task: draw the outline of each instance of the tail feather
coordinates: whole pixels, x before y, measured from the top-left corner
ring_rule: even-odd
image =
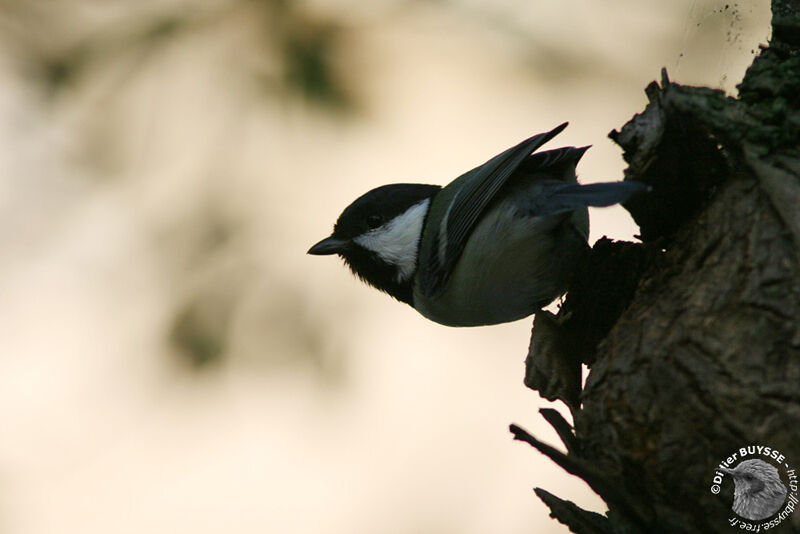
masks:
[[[585,184],[587,185],[576,184],[552,183],[547,185],[546,190],[535,196],[532,205],[528,206],[531,215],[537,216],[553,214],[585,207],[605,207],[624,202],[636,194],[644,193],[650,189],[648,185],[632,181]]]

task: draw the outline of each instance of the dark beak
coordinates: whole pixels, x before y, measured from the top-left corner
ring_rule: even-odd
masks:
[[[330,255],[344,252],[349,247],[349,241],[336,238],[332,236],[322,240],[311,247],[307,253],[313,255]]]
[[[718,470],[724,473],[735,477],[737,474],[734,470],[726,468],[721,468]]]

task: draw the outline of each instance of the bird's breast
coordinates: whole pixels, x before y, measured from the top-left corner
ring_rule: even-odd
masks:
[[[530,315],[563,293],[579,261],[587,247],[584,235],[588,234],[588,217],[585,210],[552,216],[532,217],[521,215],[512,201],[505,201],[494,208],[476,225],[442,292],[430,299],[415,288],[413,305],[424,316],[439,323],[451,326],[479,326],[513,321]]]

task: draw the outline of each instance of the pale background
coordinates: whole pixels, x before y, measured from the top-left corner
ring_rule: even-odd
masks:
[[[304,255],[350,201],[374,186],[401,181],[444,183],[520,140],[569,119],[571,126],[550,146],[593,144],[578,169],[583,181],[622,179],[623,160],[606,135],[645,107],[644,88],[666,65],[673,80],[733,90],[758,46],[768,39],[768,2],[622,0],[541,2],[415,1],[114,1],[22,0],[0,2],[0,534],[79,533],[564,533],[530,489],[536,485],[600,512],[604,503],[584,485],[508,434],[508,423],[517,422],[552,444],[557,440],[536,411],[547,403],[521,384],[531,320],[491,328],[451,329],[427,322],[409,308],[357,282],[337,260]],[[631,238],[636,226],[617,208],[593,212],[593,237]]]

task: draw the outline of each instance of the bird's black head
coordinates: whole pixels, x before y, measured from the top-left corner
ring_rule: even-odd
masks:
[[[413,288],[413,276],[416,270],[417,250],[431,198],[442,188],[436,185],[414,184],[393,184],[376,188],[361,196],[346,208],[338,218],[331,236],[314,245],[307,253],[317,255],[339,254],[355,274],[369,284],[401,301],[411,304]]]

